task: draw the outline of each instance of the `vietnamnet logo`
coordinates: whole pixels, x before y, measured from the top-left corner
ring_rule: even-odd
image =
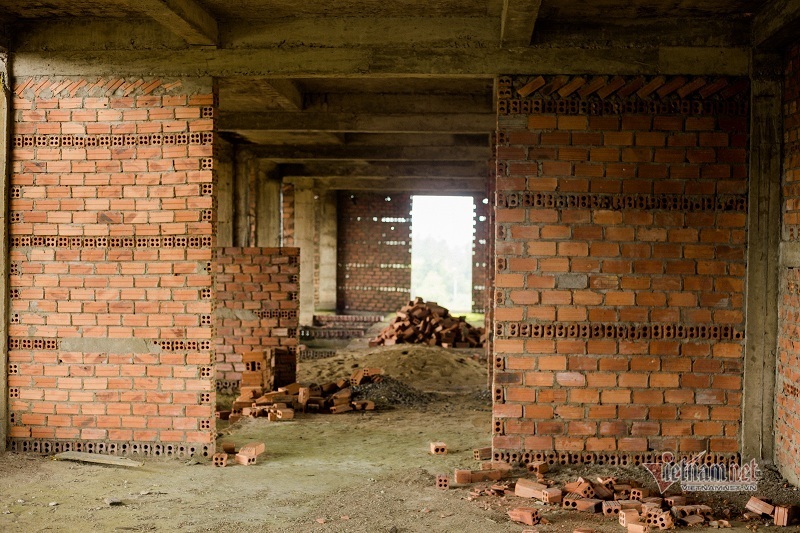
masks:
[[[681,459],[676,461],[673,452],[664,452],[661,456],[661,461],[656,463],[641,463],[654,478],[661,494],[675,483],[679,483],[682,490],[686,491],[707,492],[736,491],[756,491],[758,482],[762,474],[754,458],[749,463],[741,464],[706,463],[702,459],[706,452],[702,452],[690,459]]]

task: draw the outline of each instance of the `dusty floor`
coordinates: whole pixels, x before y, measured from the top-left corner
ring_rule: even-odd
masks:
[[[434,486],[435,475],[459,468],[479,468],[472,458],[472,449],[490,443],[491,412],[483,384],[483,366],[461,353],[431,348],[415,349],[406,366],[398,359],[404,350],[397,347],[346,354],[330,360],[301,364],[300,376],[312,376],[321,368],[348,373],[352,365],[373,366],[380,360],[416,388],[441,392],[432,403],[422,394],[412,406],[373,412],[336,415],[301,415],[293,421],[270,423],[263,419],[248,419],[222,431],[224,440],[266,442],[267,454],[256,466],[215,468],[204,462],[146,458],[143,468],[129,469],[56,461],[37,455],[5,454],[0,458],[0,532],[65,531],[193,531],[278,532],[317,531],[336,532],[519,532],[526,528],[508,521],[506,511],[509,507],[532,505],[530,499],[483,497],[468,502],[468,489],[437,490]],[[614,520],[546,507],[543,512],[550,524],[535,526],[538,532],[569,532],[578,527],[590,527],[599,532],[624,531]],[[588,473],[643,477],[642,471],[595,468],[590,472],[558,468],[549,477],[569,479]],[[785,501],[799,493],[783,486],[781,480],[772,474],[765,489]],[[418,366],[463,374],[457,383],[446,377],[438,383]],[[428,443],[445,440],[451,452],[445,456],[428,455]],[[729,531],[748,532],[740,521]],[[800,529],[764,527],[763,522],[758,529],[787,531]],[[123,505],[107,505],[106,498],[120,499]],[[738,495],[730,506],[733,510],[746,495]]]

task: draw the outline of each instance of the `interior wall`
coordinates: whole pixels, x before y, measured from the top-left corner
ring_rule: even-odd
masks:
[[[296,248],[222,248],[217,251],[218,265],[216,280],[216,367],[217,389],[239,389],[243,367],[243,353],[278,347],[288,348],[293,354],[298,343],[298,317],[299,303],[298,292],[299,260],[300,250]]]
[[[338,248],[337,301],[339,313],[370,312],[383,313],[394,312],[410,300],[411,268],[411,195],[407,193],[377,193],[340,191],[338,198]]]
[[[783,268],[779,306],[779,325],[777,375],[775,387],[775,460],[782,474],[795,485],[800,485],[800,351],[797,346],[800,341],[800,267]],[[784,138],[783,181],[784,199],[782,241],[785,245],[800,242],[800,139],[800,45],[795,45],[789,50],[786,60],[786,75],[784,83]]]
[[[743,307],[747,221],[749,81],[745,79],[705,79],[689,77],[555,77],[521,76],[500,78],[498,98],[495,315],[494,320],[494,449],[497,456],[554,450],[582,454],[635,454],[655,450],[728,454],[740,451],[744,320]]]
[[[49,78],[14,79],[14,118],[10,220],[10,270],[9,385],[12,450],[57,451],[64,448],[116,453],[143,452],[161,455],[210,454],[214,449],[213,278],[214,269],[215,179],[213,165],[215,98],[212,80]]]

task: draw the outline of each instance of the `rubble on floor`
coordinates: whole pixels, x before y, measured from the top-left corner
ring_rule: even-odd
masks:
[[[375,402],[368,400],[360,400],[353,398],[352,388],[383,381],[382,370],[377,368],[361,368],[352,373],[350,378],[322,384],[303,384],[295,382],[273,389],[274,379],[269,378],[271,365],[267,364],[266,354],[262,352],[251,352],[244,355],[247,371],[243,372],[242,383],[239,396],[235,400],[230,411],[217,411],[217,417],[234,423],[242,417],[265,417],[270,421],[292,420],[296,411],[339,414],[350,411],[367,411],[375,409]]]
[[[220,444],[224,452],[215,453],[212,457],[212,465],[215,467],[227,467],[230,456],[233,455],[236,463],[241,465],[248,466],[256,464],[258,457],[267,451],[264,443],[260,442],[250,442],[243,446],[237,450],[232,442],[224,442]]]
[[[630,533],[647,533],[652,530],[664,530],[687,527],[731,528],[730,516],[716,517],[711,506],[693,502],[686,495],[659,495],[651,492],[634,479],[619,479],[615,477],[598,477],[594,479],[579,477],[574,481],[560,484],[546,477],[550,467],[546,461],[535,461],[526,465],[530,477],[515,477],[514,467],[507,462],[486,460],[491,457],[491,447],[473,449],[474,460],[482,460],[479,470],[455,469],[453,476],[437,474],[436,485],[439,489],[468,488],[470,493],[465,499],[472,501],[485,496],[501,497],[508,506],[507,513],[511,521],[530,526],[549,523],[543,514],[548,508],[570,510],[613,518]],[[742,515],[743,520],[771,520],[775,526],[790,526],[800,521],[800,509],[796,506],[773,505],[769,501],[754,496],[750,498]],[[506,495],[525,500],[535,500],[536,507],[505,500]],[[432,449],[443,443],[431,443]]]
[[[422,298],[417,298],[399,310],[397,315],[385,329],[374,339],[370,340],[369,345],[373,347],[382,345],[389,346],[402,343],[423,344],[448,348],[474,348],[483,346],[486,339],[485,328],[476,328],[467,323],[464,317],[451,317],[449,310],[439,305],[435,302],[425,302]]]

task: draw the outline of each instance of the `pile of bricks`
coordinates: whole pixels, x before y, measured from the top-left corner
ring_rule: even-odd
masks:
[[[441,346],[447,348],[469,348],[482,347],[486,339],[485,328],[475,328],[466,322],[465,317],[456,317],[450,316],[449,310],[439,305],[435,302],[426,302],[420,298],[416,298],[401,309],[391,323],[374,339],[368,343],[372,347],[383,345],[388,346],[404,343],[426,344],[432,346]]]
[[[215,467],[226,467],[231,454],[233,455],[236,463],[241,465],[248,466],[256,464],[258,457],[265,452],[265,444],[261,442],[251,442],[243,446],[237,451],[233,443],[227,442],[222,443],[223,452],[215,453],[212,457],[212,465]]]
[[[342,379],[320,385],[314,384],[305,385],[295,382],[272,390],[265,378],[259,385],[242,386],[240,394],[233,403],[231,411],[218,411],[216,416],[234,423],[242,417],[264,417],[271,421],[293,420],[296,411],[338,414],[350,411],[370,411],[376,409],[373,401],[353,401],[351,387],[369,383],[376,383],[382,381],[382,370],[377,368],[363,368],[354,372],[349,379]]]

